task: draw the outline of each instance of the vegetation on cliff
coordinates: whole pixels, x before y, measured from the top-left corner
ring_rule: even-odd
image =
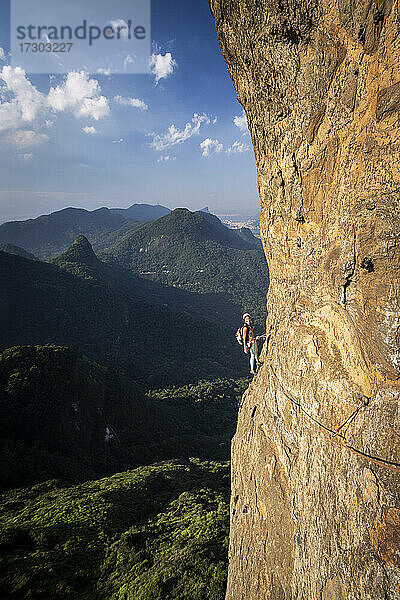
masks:
[[[0,596],[21,599],[48,598],[66,600],[115,600],[126,597],[136,600],[223,600],[226,585],[227,552],[229,517],[228,499],[229,491],[229,467],[227,463],[203,462],[193,459],[182,463],[168,463],[140,468],[71,487],[58,480],[49,481],[28,489],[18,489],[3,493],[0,499]]]

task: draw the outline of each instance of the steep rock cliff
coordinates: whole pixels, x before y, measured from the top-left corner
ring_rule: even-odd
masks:
[[[267,330],[273,329],[264,354],[264,364],[244,397],[232,450],[232,481],[230,563],[227,600],[289,599],[348,600],[400,599],[400,466],[400,418],[399,395],[400,363],[400,18],[399,3],[392,0],[210,0],[221,48],[248,121],[256,156],[261,204],[261,235],[270,269]],[[331,433],[352,416],[336,437]]]

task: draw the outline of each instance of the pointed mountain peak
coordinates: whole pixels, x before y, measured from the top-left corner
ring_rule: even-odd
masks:
[[[68,262],[74,262],[88,265],[93,266],[98,264],[98,260],[88,239],[83,235],[79,235],[74,241],[72,245],[62,254],[58,258],[63,261]]]

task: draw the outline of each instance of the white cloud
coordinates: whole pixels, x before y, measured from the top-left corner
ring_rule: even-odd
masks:
[[[47,100],[50,107],[57,112],[62,112],[66,111],[71,112],[76,118],[83,117],[88,117],[92,118],[96,121],[110,114],[110,110],[108,100],[105,96],[100,95],[100,87],[98,81],[94,79],[89,79],[88,74],[83,71],[79,72],[72,71],[68,73],[67,77],[61,85],[50,89]]]
[[[94,135],[98,133],[97,129],[93,126],[86,126],[82,128],[82,130],[83,132],[89,135]]]
[[[0,49],[0,60],[5,61],[6,61],[6,56],[3,48],[1,46]]]
[[[246,114],[244,110],[243,109],[242,115],[234,117],[233,121],[235,126],[238,127],[243,134],[247,133],[249,131],[248,126]]]
[[[129,106],[136,108],[138,108],[141,110],[146,110],[148,109],[148,105],[143,101],[137,98],[134,98],[122,97],[119,95],[114,97],[114,100],[118,103],[122,105]]]
[[[0,131],[4,131],[17,128],[19,126],[23,126],[24,124],[19,108],[16,102],[4,102],[0,104]]]
[[[19,67],[14,68],[8,65],[3,67],[0,77],[5,83],[8,91],[12,92],[14,95],[14,100],[20,110],[22,119],[26,121],[32,121],[37,115],[40,110],[43,106],[46,98],[34,87],[26,77],[25,71]]]
[[[26,153],[22,155],[22,157],[24,161],[28,161],[32,160],[33,156],[34,156],[33,153]]]
[[[219,153],[221,153],[223,149],[223,144],[221,144],[218,140],[214,140],[210,138],[206,138],[200,145],[201,150],[202,148],[202,156],[205,157],[209,157],[214,154]]]
[[[14,145],[19,148],[23,148],[31,146],[39,145],[49,140],[49,138],[46,134],[38,133],[32,130],[19,130],[9,134],[5,139],[5,141]]]
[[[237,140],[231,146],[227,148],[226,153],[227,154],[243,153],[248,151],[251,149],[250,148],[249,144],[244,143]]]
[[[0,80],[3,80],[5,84],[5,91],[12,93],[14,97],[9,101],[0,103],[0,131],[10,129],[15,129],[24,125],[24,124],[33,122],[45,106],[45,96],[36,89],[25,76],[25,71],[19,67],[14,68],[8,65],[3,67],[0,73]]]
[[[124,140],[125,139],[121,138],[117,140],[113,140],[112,142],[113,144],[120,143],[124,142]]]
[[[150,60],[149,65],[151,73],[155,76],[155,81],[157,85],[160,79],[165,79],[174,72],[174,70],[177,66],[176,61],[172,57],[171,53],[167,52],[165,55],[159,54],[152,54]]]
[[[100,94],[101,89],[97,80],[91,78],[84,72],[69,72],[62,84],[56,87],[51,87],[48,95],[39,92],[26,77],[26,73],[22,68],[6,65],[0,71],[0,82],[4,82],[0,89],[0,131],[14,130],[21,129],[29,123],[32,129],[37,130],[40,126],[48,128],[54,124],[51,118],[53,112],[71,112],[76,118],[83,117],[98,120],[108,115],[110,111],[108,99]]]
[[[192,118],[191,122],[186,123],[184,129],[180,130],[173,124],[171,124],[166,133],[162,135],[154,133],[149,134],[153,139],[150,146],[157,151],[163,151],[168,148],[184,142],[194,136],[199,134],[200,129],[202,125],[210,125],[210,117],[205,114],[200,115],[195,113]]]
[[[171,157],[170,155],[165,155],[167,156],[160,156],[157,160],[158,163],[165,162],[172,162],[176,160],[176,156]]]

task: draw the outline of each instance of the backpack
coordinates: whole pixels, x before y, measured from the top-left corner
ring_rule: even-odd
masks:
[[[241,326],[236,332],[235,336],[237,341],[239,345],[243,345],[244,344],[243,331],[243,327]]]

